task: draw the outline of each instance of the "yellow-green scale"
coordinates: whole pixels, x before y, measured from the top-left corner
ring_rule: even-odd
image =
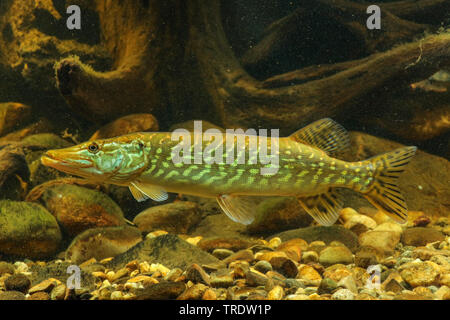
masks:
[[[170,140],[170,133],[157,133],[152,135],[150,139],[149,166],[145,173],[141,176],[141,180],[164,187],[168,192],[180,192],[187,191],[206,196],[216,196],[221,194],[276,195],[312,194],[325,190],[330,186],[350,186],[357,189],[362,188],[370,182],[370,170],[360,163],[350,163],[328,157],[325,153],[318,149],[301,144],[287,138],[280,138],[278,148],[279,164],[261,164],[259,147],[256,156],[257,163],[251,163],[251,160],[255,160],[255,154],[249,153],[249,141],[247,140],[243,149],[237,150],[236,138],[233,142],[234,154],[232,163],[227,163],[228,153],[232,151],[226,141],[215,150],[221,151],[222,146],[223,150],[222,163],[206,163],[203,157],[201,163],[194,164],[194,148],[192,139],[191,154],[183,155],[186,160],[190,160],[191,164],[180,163],[174,164],[171,154],[172,150],[179,142]],[[262,174],[261,168],[278,168],[275,174]],[[267,138],[267,155],[271,154],[271,139]],[[240,155],[245,155],[245,163],[237,163]],[[202,147],[202,151],[212,142],[204,141]]]

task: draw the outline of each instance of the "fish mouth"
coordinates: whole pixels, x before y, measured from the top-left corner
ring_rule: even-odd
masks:
[[[86,158],[80,156],[74,152],[70,152],[61,150],[48,150],[41,158],[41,163],[46,166],[52,167],[59,170],[64,171],[69,171],[74,172],[72,170],[91,168],[93,165],[92,161]]]

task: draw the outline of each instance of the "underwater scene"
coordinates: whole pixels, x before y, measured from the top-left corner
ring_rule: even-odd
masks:
[[[0,300],[450,300],[450,0],[80,0],[0,0]]]

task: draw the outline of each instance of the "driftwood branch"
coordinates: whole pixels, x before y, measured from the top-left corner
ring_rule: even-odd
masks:
[[[383,86],[407,86],[412,82],[424,79],[450,62],[450,34],[428,36],[421,40],[401,45],[383,53],[378,53],[357,62],[349,62],[345,71],[339,71],[342,66],[333,67],[335,74],[305,83],[268,89],[266,84],[256,80],[245,72],[229,46],[222,28],[219,1],[211,1],[207,7],[199,0],[184,1],[150,2],[148,7],[142,7],[138,1],[116,2],[107,7],[104,1],[96,0],[96,10],[99,15],[106,46],[114,58],[115,69],[105,73],[96,72],[76,59],[64,59],[55,67],[59,88],[71,106],[89,118],[109,119],[135,112],[154,112],[164,126],[169,120],[175,122],[181,110],[188,113],[190,118],[207,118],[226,127],[249,127],[262,126],[283,128],[287,133],[320,117],[337,115],[352,107],[352,102]],[[422,30],[422,26],[414,25],[413,31]],[[398,25],[404,22],[392,18]],[[321,0],[322,5],[329,2]]]
[[[376,52],[388,50],[397,44],[412,40],[425,31],[432,31],[438,28],[402,19],[391,13],[383,5],[382,12],[382,30],[369,30],[366,25],[367,15],[367,4],[360,4],[345,0],[309,0],[300,2],[300,7],[289,15],[273,23],[268,27],[259,43],[246,52],[241,60],[246,68],[257,73],[267,65],[274,64],[278,56],[283,56],[283,51],[294,51],[298,67],[307,62],[319,63],[318,59],[323,59],[328,56],[328,59],[342,59],[353,60]],[[294,60],[294,53],[288,54],[288,60]]]

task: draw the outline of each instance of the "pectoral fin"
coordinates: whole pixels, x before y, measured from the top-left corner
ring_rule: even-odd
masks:
[[[253,222],[256,213],[258,200],[257,202],[257,197],[236,196],[230,195],[222,195],[217,197],[217,201],[220,206],[229,218],[236,222],[241,223],[247,225]]]
[[[139,202],[145,201],[145,200],[149,199],[149,197],[143,193],[132,184],[130,186],[129,184],[129,189],[136,201],[137,200]]]
[[[131,183],[130,190],[133,195],[137,201],[143,201],[149,198],[155,201],[159,202],[164,201],[168,199],[168,195],[166,191],[162,188],[158,186],[147,184],[140,182],[136,181]]]
[[[325,226],[329,226],[334,224],[338,218],[340,210],[342,209],[343,202],[340,196],[335,189],[330,188],[328,192],[313,196],[309,197],[297,198],[304,209],[309,214],[320,224]]]

